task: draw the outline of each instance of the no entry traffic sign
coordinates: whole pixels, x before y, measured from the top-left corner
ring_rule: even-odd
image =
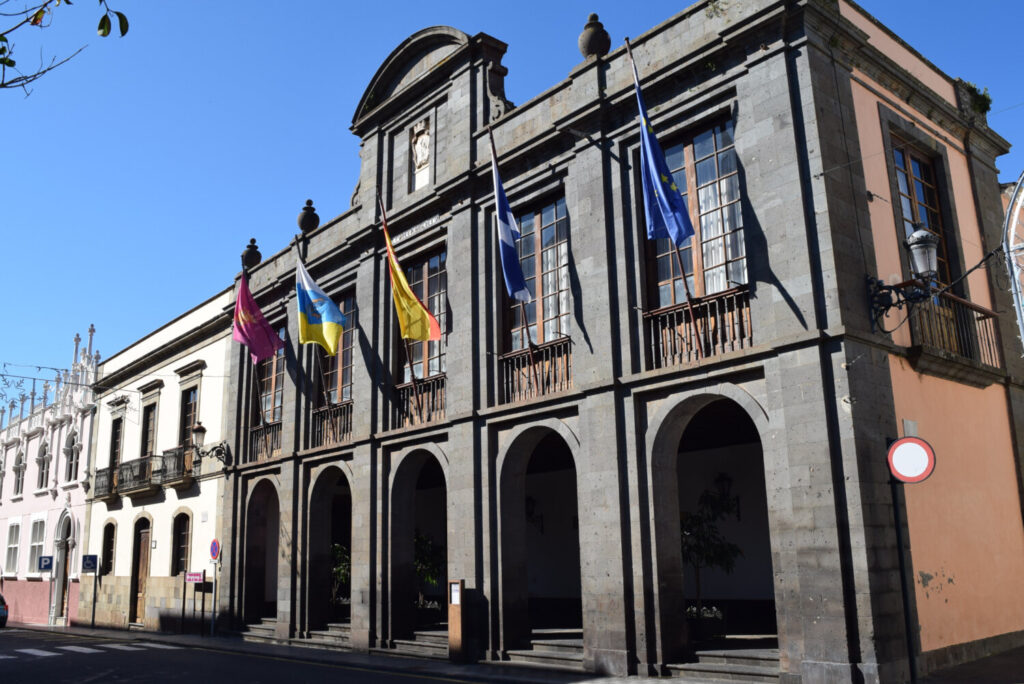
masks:
[[[922,439],[915,437],[905,437],[893,443],[888,451],[888,461],[891,472],[896,479],[906,483],[918,483],[928,478],[933,472],[935,465],[935,453],[931,446]]]

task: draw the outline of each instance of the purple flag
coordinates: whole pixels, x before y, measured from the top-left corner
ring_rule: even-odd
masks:
[[[243,275],[240,285],[234,313],[233,339],[247,346],[254,364],[261,360],[271,357],[284,346],[284,342],[266,320],[252,296],[247,283],[247,278]]]

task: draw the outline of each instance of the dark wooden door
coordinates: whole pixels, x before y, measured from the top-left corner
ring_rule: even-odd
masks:
[[[67,615],[68,596],[69,590],[68,579],[69,575],[70,551],[69,546],[65,540],[65,543],[59,577],[60,594],[61,598],[58,608],[57,617],[63,617]]]
[[[135,588],[135,600],[133,604],[133,622],[143,622],[145,613],[145,599],[146,587],[149,571],[150,545],[150,528],[146,526],[137,530],[134,562],[133,567],[135,577],[132,584]]]

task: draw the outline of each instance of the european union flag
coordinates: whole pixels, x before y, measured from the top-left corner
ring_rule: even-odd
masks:
[[[647,235],[649,239],[669,238],[679,247],[683,247],[694,233],[685,202],[669,171],[664,154],[655,136],[653,128],[650,123],[640,89],[638,73],[634,62],[633,71],[641,125],[641,170],[644,206],[647,226]]]

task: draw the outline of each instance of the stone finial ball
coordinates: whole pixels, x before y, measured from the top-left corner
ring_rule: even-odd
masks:
[[[611,46],[610,36],[599,20],[597,13],[591,13],[585,26],[578,40],[578,46],[582,56],[586,59],[593,57],[602,57],[608,54]]]

